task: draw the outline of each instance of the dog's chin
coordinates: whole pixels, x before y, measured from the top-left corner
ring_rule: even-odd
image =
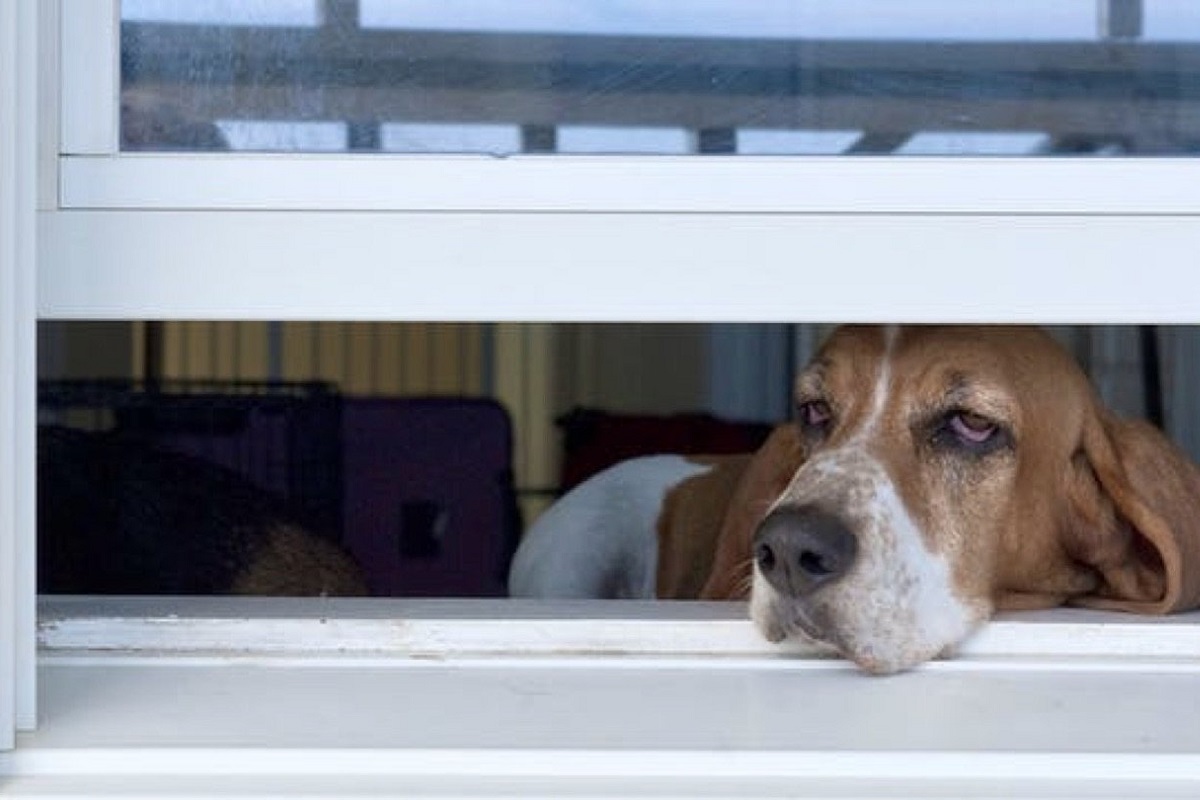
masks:
[[[829,630],[813,626],[810,620],[797,617],[794,624],[788,627],[785,639],[831,651],[851,662],[862,671],[872,675],[889,675],[911,670],[953,648],[938,644],[926,644],[881,640],[877,637],[860,637],[844,633],[836,629]]]
[[[852,662],[861,670],[872,675],[888,675],[906,671],[953,651],[957,643],[922,641],[896,636],[896,631],[873,631],[865,633],[840,627],[819,609],[809,608],[802,604],[772,598],[772,602],[751,604],[752,618],[762,635],[769,641],[776,643],[789,641],[835,653]]]
[[[864,647],[851,645],[836,647],[841,655],[854,662],[857,667],[867,673],[879,676],[890,675],[910,670],[936,658],[949,648],[945,645],[939,645],[882,647],[869,645]]]

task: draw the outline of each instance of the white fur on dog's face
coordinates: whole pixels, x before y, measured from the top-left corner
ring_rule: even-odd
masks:
[[[783,597],[754,569],[750,614],[765,636],[774,642],[790,636],[827,643],[868,671],[880,673],[895,672],[934,657],[963,638],[991,612],[987,603],[968,602],[956,595],[947,558],[927,550],[916,524],[908,513],[885,469],[861,447],[837,449],[814,459],[801,468],[778,504],[806,505],[812,503],[839,509],[839,514],[859,539],[858,557],[851,571],[843,578],[805,598]]]
[[[800,404],[817,397],[836,422],[811,443],[811,452],[773,507],[818,508],[837,516],[857,540],[857,556],[851,568],[836,580],[796,597],[773,588],[755,565],[750,605],[752,618],[768,640],[776,641],[792,636],[828,644],[869,672],[887,673],[905,669],[951,649],[992,613],[989,587],[971,579],[972,561],[990,557],[987,546],[967,554],[973,512],[957,498],[939,501],[957,485],[986,498],[997,497],[1012,480],[1014,467],[1007,453],[970,454],[971,464],[964,465],[932,446],[917,421],[929,416],[907,378],[896,373],[894,359],[897,334],[891,329],[878,332],[874,340],[847,348],[831,347],[797,383]],[[917,515],[908,507],[916,501],[922,507]],[[848,392],[851,385],[865,387],[866,391]]]

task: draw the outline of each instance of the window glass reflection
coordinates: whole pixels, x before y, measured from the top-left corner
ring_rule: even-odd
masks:
[[[530,0],[517,4],[495,0],[252,0],[124,0],[122,7],[122,147],[127,150],[340,151],[410,153],[559,153],[909,155],[1191,154],[1200,146],[1200,5],[1192,0],[908,0],[684,0]]]

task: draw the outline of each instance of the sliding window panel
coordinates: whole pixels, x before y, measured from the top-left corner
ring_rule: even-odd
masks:
[[[34,634],[34,418],[34,378],[35,370],[34,291],[35,219],[37,175],[37,4],[25,2],[0,7],[0,177],[0,261],[0,380],[4,387],[0,392],[0,456],[0,750],[13,747],[16,729],[31,729],[35,723]]]
[[[288,2],[231,4],[182,0],[124,0],[121,13],[121,148],[128,151],[206,151],[476,153],[503,156],[530,151],[592,153],[827,153],[1005,155],[1065,153],[1163,155],[1194,151],[1199,25],[1190,12],[1166,0],[1140,2],[935,0],[898,5],[890,0],[695,0],[669,7],[652,0],[612,4],[551,0],[514,6],[478,0],[456,3],[363,0],[357,3]]]

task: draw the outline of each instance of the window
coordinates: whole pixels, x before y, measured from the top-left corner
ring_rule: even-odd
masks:
[[[694,2],[685,16],[650,3],[586,5],[550,0],[515,8],[489,1],[444,4],[377,1],[356,4],[125,3],[121,25],[121,148],[134,151],[193,150],[528,153],[758,153],[1027,155],[1046,154],[1188,154],[1196,145],[1177,112],[1200,27],[1185,7],[1151,0],[1135,13],[1103,15],[1092,0],[991,5],[933,2],[899,8],[883,0],[730,3]]]
[[[118,18],[112,2],[25,3],[0,9],[5,45],[28,68],[34,41],[51,76],[61,53],[63,88],[45,78],[35,105],[32,77],[0,78],[21,91],[20,148],[26,185],[38,189],[37,314],[44,319],[287,319],[776,321],[994,319],[1057,322],[1197,322],[1189,259],[1197,248],[1197,167],[1176,130],[1146,158],[849,158],[580,155],[537,156],[121,151],[117,109]],[[555,793],[570,785],[694,794],[697,788],[784,794],[810,777],[815,791],[872,791],[888,786],[955,793],[981,786],[1010,794],[1055,784],[1067,792],[1125,787],[1142,794],[1196,787],[1198,742],[1172,723],[1195,692],[1195,637],[1189,619],[1120,625],[1109,620],[995,627],[1003,656],[948,663],[909,682],[879,682],[853,695],[849,676],[820,663],[770,658],[739,647],[698,669],[682,658],[524,661],[487,642],[423,653],[445,659],[439,664],[359,645],[340,656],[307,649],[322,631],[347,631],[324,605],[300,614],[200,609],[198,619],[226,619],[208,630],[257,629],[281,646],[273,652],[192,651],[162,656],[135,648],[140,629],[172,630],[173,622],[131,607],[67,613],[69,624],[49,624],[41,677],[49,716],[43,732],[0,760],[0,779],[39,790],[59,771],[153,791],[216,768],[233,787],[239,775],[280,786],[377,786]],[[811,671],[822,690],[801,699],[834,698],[850,720],[891,720],[873,740],[851,724],[816,746],[785,737],[797,673]],[[1115,13],[1142,7],[1144,32],[1186,36],[1187,4],[1105,3]],[[1049,36],[1092,44],[1090,3],[1055,5]],[[343,3],[281,3],[261,28],[300,27]],[[20,708],[33,708],[29,640],[0,628],[0,641],[18,654]],[[601,641],[617,650],[632,636],[649,635],[661,651],[687,648],[663,625]],[[22,589],[0,583],[6,626],[33,597],[27,574]],[[32,255],[5,246],[4,277],[32,278]],[[1125,727],[1098,724],[1095,697],[1118,698]],[[784,144],[757,127],[761,152],[809,152],[808,137]],[[121,618],[134,622],[129,654],[104,656]],[[404,626],[363,613],[368,636],[400,637]],[[433,611],[454,637],[496,632],[489,626],[455,625],[449,611]],[[0,365],[30,391],[17,350],[0,350]],[[26,298],[3,332],[28,334],[33,302]],[[663,724],[630,740],[627,711]],[[29,533],[10,522],[0,535],[27,555]],[[358,11],[386,31],[386,5],[361,1]],[[380,128],[380,136],[409,142],[437,131]],[[798,273],[810,264],[827,265],[817,292]],[[167,4],[130,3],[143,25]],[[1074,721],[1089,733],[1077,750],[1065,741]],[[6,195],[5,221],[32,205]],[[935,723],[915,733],[907,719],[932,711]],[[1188,66],[1180,72],[1179,105],[1190,103]],[[521,626],[531,638],[570,619]],[[290,143],[329,142],[326,132],[291,136]],[[32,169],[34,119],[45,157]],[[594,727],[571,722],[581,697]],[[478,755],[472,775],[456,777],[464,755]],[[1066,708],[1054,727],[1036,709]],[[363,714],[343,717],[342,692]],[[1183,65],[1193,51],[1168,40]],[[463,725],[482,710],[486,730]],[[540,287],[535,296],[511,291],[517,284]],[[1003,722],[970,736],[992,714]],[[238,718],[218,698],[248,710]],[[1012,5],[1032,16],[1041,3]],[[847,147],[832,134],[820,147]]]

